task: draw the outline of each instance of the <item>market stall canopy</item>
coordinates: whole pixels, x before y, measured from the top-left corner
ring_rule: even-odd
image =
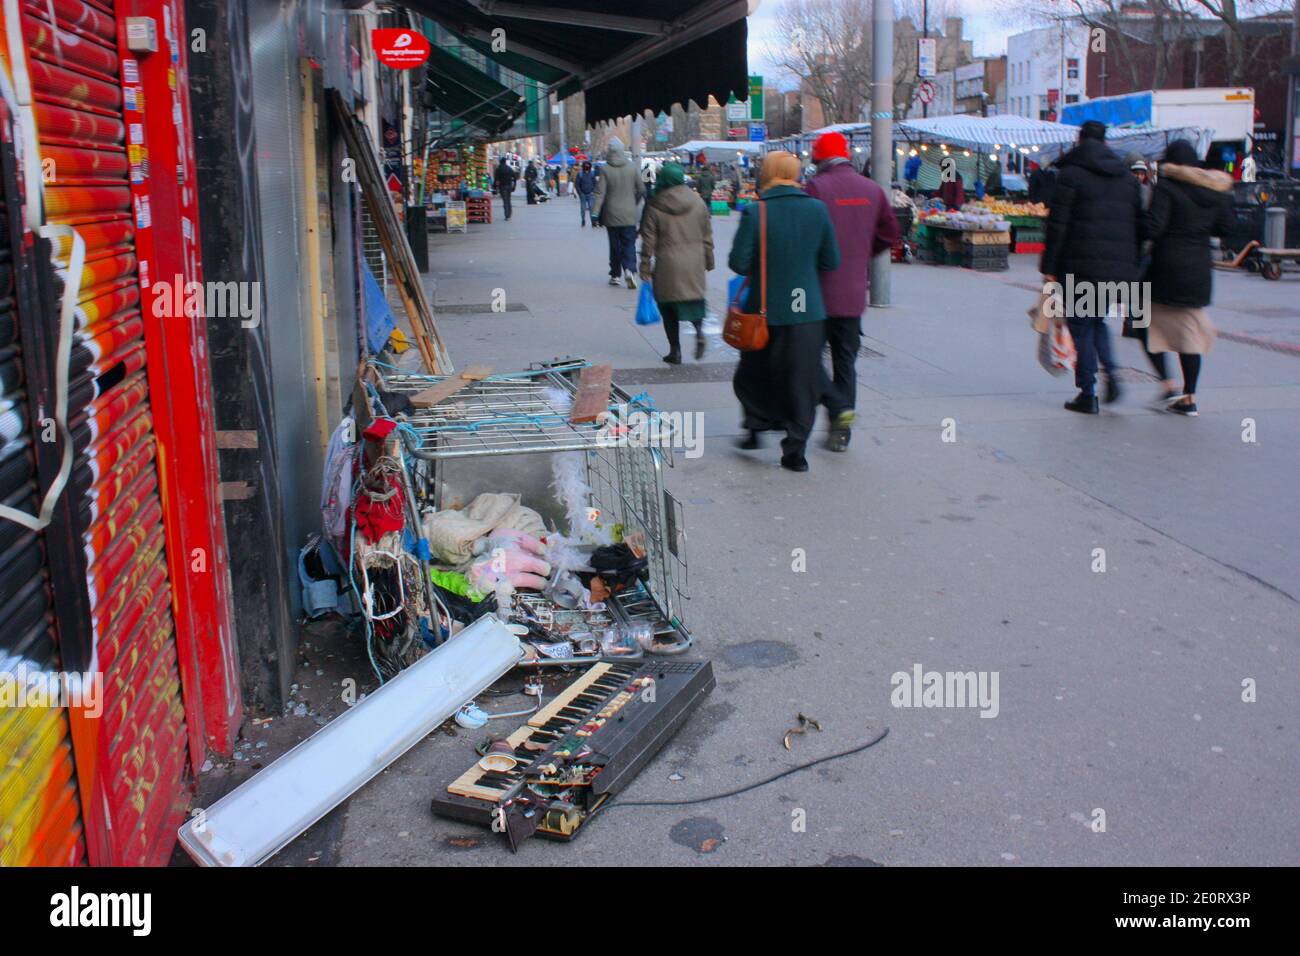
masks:
[[[582,89],[586,93],[586,122],[597,123],[648,110],[665,113],[675,104],[706,104],[710,95],[725,103],[733,92],[740,100],[748,97],[748,74],[746,53],[748,0],[660,0],[652,5],[636,0],[405,0],[401,5],[468,39],[476,49],[503,65],[557,88],[561,96]]]
[[[685,143],[675,147],[671,147],[669,151],[679,156],[683,156],[693,162],[702,151],[709,163],[734,162],[740,155],[758,158],[762,151],[763,143],[747,141],[711,141],[698,140]]]
[[[1078,138],[1080,127],[1011,115],[984,117],[969,115],[952,115],[939,117],[900,121],[895,124],[895,141],[941,144],[988,153],[1014,150],[1039,163],[1049,162],[1072,147]],[[1149,158],[1159,157],[1168,142],[1181,138],[1190,140],[1203,157],[1209,145],[1209,131],[1192,127],[1184,127],[1165,129],[1112,127],[1107,130],[1107,143],[1118,153],[1138,152]]]
[[[547,165],[552,165],[556,166],[563,165],[570,165],[587,161],[589,158],[585,153],[569,154],[564,154],[556,153],[546,160]]]
[[[499,133],[510,126],[526,105],[524,98],[450,52],[435,46],[431,51],[427,67],[426,83],[432,103],[454,120],[458,120],[491,134]]]

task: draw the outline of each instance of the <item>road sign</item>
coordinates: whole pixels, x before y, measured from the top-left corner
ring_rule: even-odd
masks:
[[[918,52],[917,60],[918,64],[917,75],[924,78],[936,76],[937,66],[937,40],[933,38],[917,38]]]
[[[765,120],[764,106],[763,77],[759,75],[749,75],[749,112],[748,117],[751,121],[760,122]]]
[[[917,96],[921,103],[928,105],[934,101],[936,94],[936,87],[934,83],[928,80],[923,80],[919,85],[917,91]]]
[[[761,122],[750,125],[749,130],[749,140],[755,142],[764,142],[766,139],[766,124]]]
[[[733,101],[726,104],[726,116],[727,120],[732,122],[743,121],[748,117],[748,109],[746,104],[738,101]]]

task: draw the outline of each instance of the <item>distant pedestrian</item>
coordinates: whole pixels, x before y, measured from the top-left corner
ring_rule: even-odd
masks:
[[[741,309],[748,313],[758,313],[763,303],[762,247],[766,243],[766,320],[770,338],[765,349],[742,352],[732,386],[743,408],[743,425],[749,435],[739,443],[743,450],[759,449],[761,431],[783,430],[781,466],[800,473],[809,470],[804,451],[815,420],[822,389],[821,353],[825,343],[825,310],[818,273],[834,271],[840,264],[840,254],[827,206],[798,187],[799,159],[789,152],[779,151],[767,154],[761,168],[759,201],[745,206],[729,257],[730,269],[750,279]],[[767,208],[765,230],[760,225],[762,208]]]
[[[538,188],[537,183],[538,173],[536,164],[531,162],[526,165],[524,176],[525,182],[526,204],[537,204],[537,196]]]
[[[808,194],[826,203],[840,252],[840,266],[819,276],[827,316],[826,333],[830,348],[833,376],[828,378],[823,371],[821,400],[830,414],[829,449],[844,452],[849,445],[856,404],[856,363],[862,335],[861,315],[866,307],[871,257],[890,248],[901,238],[899,225],[888,197],[879,185],[857,173],[850,162],[848,142],[842,134],[834,132],[821,135],[813,144],[812,157],[818,169],[805,188]]]
[[[644,281],[652,281],[655,300],[659,307],[670,352],[662,359],[669,364],[681,364],[680,323],[688,322],[695,326],[695,359],[703,358],[706,346],[702,326],[706,311],[706,272],[715,268],[711,216],[707,206],[684,182],[684,170],[680,164],[668,161],[659,171],[654,195],[646,204],[641,226],[640,278]]]
[[[1103,309],[1103,284],[1135,282],[1138,268],[1138,232],[1142,214],[1139,184],[1119,157],[1105,144],[1105,124],[1090,120],[1081,127],[1077,146],[1060,158],[1040,266],[1044,284],[1058,282],[1080,291],[1090,284],[1093,294],[1085,298],[1096,305],[1091,315],[1076,315],[1075,303],[1067,302],[1067,320],[1077,353],[1075,381],[1080,393],[1064,405],[1067,410],[1087,414],[1098,413],[1098,397],[1094,391],[1099,363],[1106,373],[1105,402],[1117,401],[1121,393]]]
[[[696,177],[695,182],[696,188],[700,196],[707,204],[711,203],[716,180],[711,168],[707,165],[701,168]]]
[[[1212,299],[1212,273],[1211,236],[1226,236],[1236,227],[1232,198],[1233,179],[1228,173],[1203,168],[1192,145],[1184,139],[1171,142],[1159,167],[1160,176],[1145,218],[1145,234],[1153,242],[1150,276],[1152,303],[1149,328],[1139,330],[1149,357],[1164,386],[1159,402],[1171,412],[1188,416],[1197,416],[1196,391],[1203,355],[1211,350],[1217,335],[1205,309]],[[1181,393],[1175,390],[1167,370],[1165,352],[1178,352],[1184,382]]]
[[[954,165],[951,179],[946,178],[942,181],[938,191],[938,197],[948,210],[960,210],[967,200],[961,175],[956,170]]]
[[[631,290],[637,288],[636,236],[638,223],[638,204],[644,196],[644,188],[638,170],[633,167],[619,138],[614,136],[610,141],[606,154],[606,164],[597,184],[593,204],[593,212],[607,231],[609,246],[609,285],[618,285],[621,278]]]
[[[1050,208],[1058,173],[1056,165],[1039,166],[1033,163],[1034,167],[1028,178],[1028,200],[1033,203],[1040,203]]]
[[[585,227],[589,222],[594,225],[594,218],[591,213],[596,187],[596,177],[590,161],[583,161],[581,169],[574,180],[574,188],[580,204],[580,226]]]
[[[502,201],[505,219],[509,220],[512,215],[512,195],[518,177],[504,155],[500,157],[499,162],[494,172],[494,183],[496,190]]]

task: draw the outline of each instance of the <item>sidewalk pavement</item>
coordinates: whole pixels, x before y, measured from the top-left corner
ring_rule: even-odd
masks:
[[[846,455],[811,447],[808,475],[780,471],[775,448],[744,454],[730,444],[739,422],[729,379],[735,356],[713,337],[704,364],[664,367],[662,329],[634,326],[635,292],[606,285],[605,235],[578,227],[577,202],[563,197],[540,207],[516,203],[514,219],[431,239],[432,281],[439,323],[457,366],[482,363],[504,371],[567,353],[614,364],[620,385],[650,390],[660,408],[702,412],[707,440],[700,459],[679,458],[666,480],[687,508],[692,596],[685,616],[718,676],[718,689],[627,791],[625,801],[691,800],[750,785],[796,764],[849,749],[891,728],[881,745],[727,799],[675,807],[618,807],[597,818],[573,845],[530,841],[516,858],[492,834],[430,816],[430,795],[470,763],[471,736],[427,739],[281,855],[281,862],[470,865],[890,864],[1295,865],[1300,862],[1297,827],[1297,556],[1300,357],[1226,340],[1207,358],[1196,421],[1156,414],[1142,405],[1154,388],[1137,345],[1121,342],[1128,395],[1097,418],[1063,412],[1072,387],[1038,368],[1026,314],[1037,274],[1024,256],[1001,275],[916,264],[893,267],[894,307],[868,312],[859,391],[860,424]],[[1215,320],[1226,330],[1275,341],[1300,341],[1295,280],[1220,275]],[[966,708],[892,707],[892,674],[924,670],[998,673],[997,716]],[[714,220],[719,269],[709,277],[711,306],[722,308],[734,217]],[[799,711],[819,719],[826,730],[780,744]],[[496,289],[516,311],[488,311]],[[1258,441],[1242,442],[1244,418],[1254,419]],[[337,669],[314,679],[327,689],[340,679]],[[945,419],[953,419],[956,441],[941,440]]]

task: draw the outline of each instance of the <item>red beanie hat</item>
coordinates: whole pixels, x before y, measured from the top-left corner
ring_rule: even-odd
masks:
[[[812,158],[814,162],[820,162],[824,160],[836,157],[849,159],[849,147],[846,138],[838,132],[828,132],[817,138],[813,145],[812,152]]]

